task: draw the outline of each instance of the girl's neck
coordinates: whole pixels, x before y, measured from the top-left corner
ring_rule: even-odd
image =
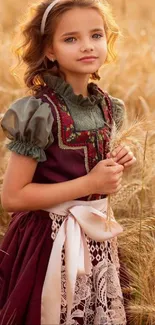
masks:
[[[84,97],[88,97],[88,91],[87,86],[88,88],[88,83],[90,76],[91,75],[78,75],[74,76],[70,75],[67,75],[66,78],[66,82],[70,84],[72,87],[75,94],[78,95],[82,94]]]

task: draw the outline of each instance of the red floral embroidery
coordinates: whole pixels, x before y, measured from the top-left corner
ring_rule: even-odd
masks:
[[[76,131],[75,127],[74,122],[68,108],[65,103],[63,99],[60,97],[52,90],[47,89],[47,95],[56,106],[57,111],[59,115],[59,117],[61,124],[61,136],[63,144],[69,148],[77,148],[77,151],[81,147],[87,147],[88,157],[84,157],[88,160],[87,162],[90,170],[101,160],[105,158],[108,151],[112,124],[112,106],[111,101],[108,95],[98,88],[98,92],[102,94],[106,102],[103,106],[103,112],[106,122],[103,128],[100,128],[96,130],[92,130]],[[50,106],[52,106],[50,102],[48,101],[47,96],[45,99],[45,91],[42,100],[49,102]],[[96,199],[100,198],[100,195],[93,195],[90,199]]]

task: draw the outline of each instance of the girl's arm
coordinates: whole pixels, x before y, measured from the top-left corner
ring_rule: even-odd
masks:
[[[111,159],[104,160],[96,165],[89,174],[86,175],[73,180],[55,184],[42,184],[32,183],[33,176],[37,167],[37,163],[34,159],[13,153],[12,152],[5,175],[2,192],[2,207],[10,212],[17,211],[27,211],[32,210],[47,209],[55,205],[89,195],[95,193],[113,193],[119,190],[122,176],[123,166],[117,164]]]

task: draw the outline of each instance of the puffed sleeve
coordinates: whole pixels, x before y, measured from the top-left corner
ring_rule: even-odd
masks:
[[[126,114],[125,109],[125,105],[123,101],[117,98],[110,96],[112,102],[113,118],[115,122],[117,129],[121,129],[120,128],[122,125]]]
[[[11,140],[7,146],[10,150],[22,155],[29,156],[35,159],[39,162],[42,162],[46,160],[46,156],[44,151],[53,141],[52,128],[53,120],[53,116],[48,103],[42,103],[41,99],[37,99],[33,96],[29,96],[18,100],[12,104],[8,110],[5,114],[1,122],[1,126],[7,138]]]

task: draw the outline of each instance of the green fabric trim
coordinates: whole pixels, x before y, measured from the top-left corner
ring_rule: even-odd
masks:
[[[59,77],[51,75],[50,73],[46,73],[48,74],[44,74],[44,80],[48,87],[54,89],[54,91],[58,94],[66,101],[70,103],[74,103],[77,107],[92,107],[92,108],[100,103],[102,103],[103,97],[103,96],[98,90],[98,89],[97,85],[93,83],[89,83],[88,86],[88,90],[89,96],[85,98],[82,94],[78,95],[75,94],[71,85],[66,82],[66,81]]]
[[[8,144],[6,145],[8,149],[12,151],[17,153],[18,154],[34,158],[37,162],[43,162],[47,160],[45,153],[43,149],[29,142],[23,142],[19,140],[13,140]]]
[[[125,116],[125,106],[124,102],[120,99],[113,97],[110,95],[109,96],[112,102],[113,114],[113,118],[115,122],[117,129],[120,129],[123,123]]]

